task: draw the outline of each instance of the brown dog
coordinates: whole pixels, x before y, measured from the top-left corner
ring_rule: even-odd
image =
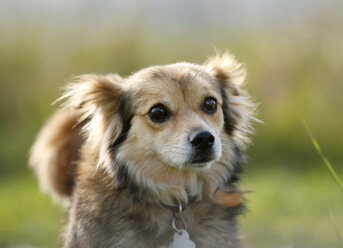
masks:
[[[63,235],[63,247],[96,247],[145,248],[169,246],[172,242],[175,229],[187,229],[190,238],[198,248],[217,247],[241,247],[236,217],[242,209],[240,193],[234,188],[244,161],[244,153],[249,142],[248,135],[251,131],[250,125],[253,109],[247,95],[242,93],[240,86],[246,73],[231,55],[225,54],[213,58],[203,65],[183,63],[145,68],[127,78],[122,78],[117,75],[82,75],[66,87],[65,94],[60,98],[66,102],[49,121],[40,133],[31,151],[30,163],[37,174],[42,188],[57,198],[69,203],[68,222]],[[172,227],[172,220],[176,221],[176,228]]]

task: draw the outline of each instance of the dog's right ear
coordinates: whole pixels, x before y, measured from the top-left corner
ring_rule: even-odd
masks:
[[[121,100],[124,95],[124,92],[121,85],[123,79],[116,75],[99,75],[92,74],[88,75],[84,75],[76,77],[73,81],[65,87],[64,91],[64,95],[57,100],[66,100],[64,107],[73,109],[77,109],[84,113],[84,118],[92,118],[95,113],[100,112],[105,118],[108,117],[118,110]]]
[[[76,171],[75,166],[80,157],[80,149],[87,139],[91,139],[91,143],[101,142],[108,124],[111,120],[113,134],[118,133],[121,127],[120,119],[117,114],[120,105],[124,94],[121,84],[124,80],[116,75],[86,75],[78,77],[72,82],[66,86],[64,95],[60,99],[65,101],[61,109],[55,113],[45,125],[38,135],[34,144],[31,149],[29,163],[34,170],[38,178],[42,190],[46,192],[51,193],[54,199],[68,201],[71,194],[72,194]]]
[[[97,75],[91,74],[76,77],[73,81],[66,86],[64,90],[64,94],[58,101],[64,100],[63,107],[67,109],[74,109],[80,111],[82,114],[80,121],[87,120],[87,124],[82,129],[84,135],[86,139],[90,139],[92,144],[96,146],[103,142],[105,134],[108,130],[109,124],[111,127],[111,132],[114,136],[113,139],[119,133],[122,127],[122,119],[118,114],[121,109],[126,97],[122,84],[124,80],[115,74],[105,75]]]

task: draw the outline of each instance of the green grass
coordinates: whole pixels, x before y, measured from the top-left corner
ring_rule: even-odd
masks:
[[[306,122],[304,122],[304,125],[308,133],[315,148],[319,154],[323,161],[327,167],[329,171],[338,185],[342,191],[343,193],[343,184],[339,177],[338,176],[334,168],[328,159],[324,154],[318,142],[314,136],[312,132],[308,126]]]
[[[49,197],[40,193],[34,177],[26,175],[25,176],[21,176],[2,178],[0,182],[0,197],[1,201],[0,208],[0,247],[19,247],[19,245],[30,245],[40,247],[58,247],[58,233],[61,228],[61,209],[54,204],[52,202]]]
[[[342,236],[343,224],[343,195],[330,175],[326,170],[320,169],[321,164],[314,164],[312,168],[320,168],[307,173],[299,173],[287,168],[287,164],[283,166],[264,165],[261,170],[259,165],[254,165],[246,175],[243,182],[244,188],[254,191],[247,195],[248,203],[248,210],[241,220],[242,227],[245,241],[248,247],[275,248],[273,247],[314,248],[321,247],[330,248],[343,247],[338,238]],[[17,247],[21,244],[30,245],[37,247],[58,247],[58,237],[62,226],[61,221],[63,217],[61,209],[52,203],[49,197],[41,194],[33,176],[26,175],[6,179],[1,181],[0,186],[0,247]]]
[[[266,248],[279,247],[307,248],[324,247],[328,248],[343,247],[339,239],[338,233],[342,234],[343,228],[343,214],[342,210],[343,202],[343,195],[337,187],[335,182],[325,170],[319,169],[303,174],[288,170],[286,165],[282,168],[270,165],[268,169],[259,170],[255,167],[253,172],[247,174],[245,181],[245,187],[254,191],[247,196],[249,201],[248,205],[249,210],[245,217],[242,218],[243,232],[250,247],[262,247]],[[320,168],[321,164],[314,164],[313,168]],[[335,224],[330,216],[335,216]]]

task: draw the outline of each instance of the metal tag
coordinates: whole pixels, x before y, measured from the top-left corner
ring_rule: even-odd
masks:
[[[187,231],[183,229],[180,229],[179,232],[175,232],[173,237],[173,241],[169,246],[168,248],[196,248],[196,247],[193,241],[189,239],[189,235]]]

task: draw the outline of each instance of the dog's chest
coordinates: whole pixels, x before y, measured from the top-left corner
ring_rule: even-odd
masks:
[[[66,238],[65,247],[78,247],[127,248],[137,247],[142,248],[153,248],[168,247],[172,242],[175,231],[172,225],[175,210],[170,208],[146,204],[134,204],[126,197],[119,195],[118,198],[108,197],[104,194],[101,198],[91,199],[83,194],[83,197],[76,199],[71,209],[70,218],[65,237]],[[176,228],[181,229],[186,229],[189,234],[189,238],[194,242],[197,248],[210,248],[214,247],[229,248],[235,248],[240,247],[239,237],[237,229],[236,218],[240,207],[230,208],[222,208],[209,201],[203,201],[201,202],[194,202],[187,207],[180,215],[184,220],[185,224],[179,218],[175,223]]]
[[[172,224],[175,215],[173,209],[163,208],[146,208],[141,211],[135,212],[127,212],[121,217],[117,218],[111,223],[112,235],[110,239],[115,240],[119,244],[123,245],[119,247],[167,247],[172,243],[174,235],[176,231]],[[195,243],[197,248],[206,247],[238,247],[238,239],[235,215],[233,211],[229,209],[222,209],[210,203],[199,203],[191,205],[175,219],[175,225],[176,229],[183,229],[187,230],[190,239]]]
[[[69,222],[65,235],[67,241],[65,247],[75,247],[130,248],[134,247],[145,248],[153,248],[168,247],[172,242],[175,231],[172,225],[176,210],[175,208],[164,207],[146,203],[136,203],[124,192],[113,195],[113,191],[91,194],[88,193],[92,190],[88,188],[79,188],[79,197],[75,197],[71,209]],[[179,218],[175,222],[176,229],[185,229],[189,233],[189,237],[195,244],[197,248],[210,248],[214,247],[229,248],[235,248],[240,247],[239,242],[239,237],[237,229],[236,217],[239,213],[240,206],[232,208],[222,208],[210,201],[192,202],[188,207],[178,215],[184,219],[185,223]],[[96,190],[96,184],[92,189]]]

